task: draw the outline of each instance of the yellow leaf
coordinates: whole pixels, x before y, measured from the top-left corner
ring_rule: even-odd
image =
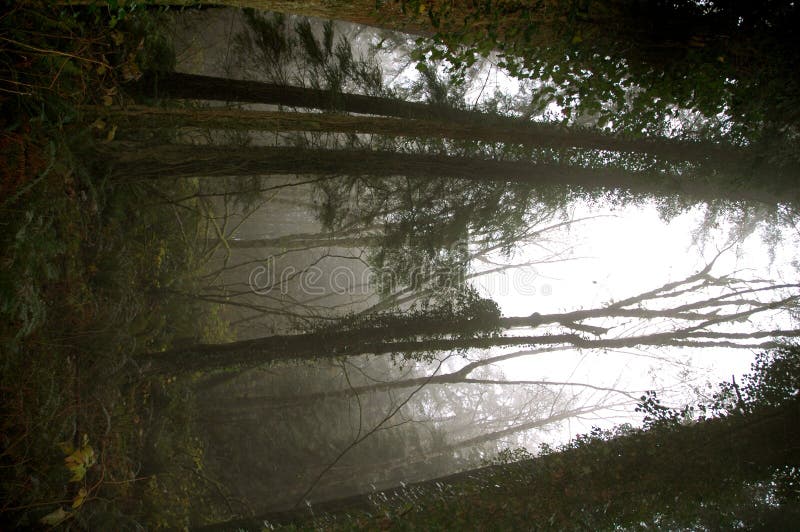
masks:
[[[108,142],[113,141],[118,127],[117,125],[114,125],[109,131],[106,137],[106,141]]]
[[[74,499],[72,504],[72,508],[75,509],[79,508],[85,501],[88,495],[87,489],[81,487]]]
[[[105,129],[106,125],[105,121],[101,120],[103,119],[98,118],[89,126],[93,129],[96,129],[101,131]],[[71,454],[72,451],[67,452],[66,450],[64,454]],[[70,448],[72,448],[71,444],[70,443]]]
[[[70,516],[69,512],[65,511],[61,506],[59,508],[41,518],[39,522],[44,525],[52,526],[56,526],[62,522]]]
[[[111,106],[113,102],[113,98],[109,95],[105,95],[103,98],[103,104],[106,106]]]
[[[97,66],[96,70],[98,75],[102,76],[103,75],[106,73],[107,69],[106,65],[102,64],[101,64]]]

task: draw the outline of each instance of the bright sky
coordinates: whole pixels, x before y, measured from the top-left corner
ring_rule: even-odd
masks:
[[[692,231],[700,221],[699,211],[690,212],[665,223],[653,208],[630,207],[605,213],[614,215],[591,220],[572,227],[565,243],[574,246],[574,260],[555,264],[537,265],[524,271],[512,271],[479,278],[475,284],[483,294],[497,300],[505,316],[525,316],[533,312],[548,313],[599,307],[610,300],[631,296],[682,278],[703,268],[726,244],[722,229],[713,234],[702,250],[692,242]],[[650,349],[619,352],[573,351],[516,359],[501,366],[507,378],[519,379],[587,382],[595,385],[612,386],[638,392],[680,382],[688,366],[696,370],[694,383],[701,386],[706,380],[715,383],[748,371],[754,353],[748,350],[716,349]],[[768,251],[757,233],[746,240],[738,257],[734,250],[728,251],[718,260],[712,273],[720,274],[752,268],[751,276],[778,280],[783,277],[792,277],[794,270],[788,265],[795,252],[791,242],[778,246],[776,262],[770,266]],[[597,420],[573,423],[553,438],[565,438],[587,430],[594,424],[608,426],[614,423]],[[525,256],[536,257],[537,251],[531,248],[522,250],[513,260],[520,263]],[[579,207],[576,217],[588,215],[589,211]]]

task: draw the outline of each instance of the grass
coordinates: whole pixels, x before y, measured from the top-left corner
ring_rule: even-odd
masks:
[[[215,510],[212,500],[202,494],[218,489],[202,474],[202,447],[194,434],[190,383],[167,376],[147,380],[139,377],[137,355],[169,348],[177,337],[209,341],[223,329],[215,309],[164,296],[163,286],[190,293],[203,263],[203,216],[196,210],[179,208],[164,201],[164,196],[195,194],[199,183],[191,180],[154,182],[116,182],[95,155],[95,148],[126,135],[114,126],[81,114],[81,106],[120,103],[123,86],[143,69],[161,66],[171,58],[159,11],[61,7],[46,1],[19,1],[0,17],[0,285],[0,512],[2,528],[37,527],[44,524],[83,529],[182,528]]]

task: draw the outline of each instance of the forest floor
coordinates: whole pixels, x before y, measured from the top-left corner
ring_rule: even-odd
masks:
[[[190,302],[164,296],[161,287],[185,287],[193,281],[200,217],[180,213],[165,198],[171,193],[191,193],[198,185],[191,180],[159,182],[116,182],[94,154],[96,147],[120,138],[116,127],[81,111],[87,107],[121,103],[124,82],[137,78],[142,69],[168,66],[170,51],[159,22],[162,11],[116,7],[67,8],[44,0],[19,2],[0,17],[0,249],[0,495],[0,522],[11,528],[63,524],[69,527],[95,529],[150,527],[183,528],[188,524],[199,492],[216,489],[202,474],[202,447],[192,433],[189,385],[173,377],[139,378],[137,354],[167,349],[176,338],[192,334],[198,319],[215,328],[214,316],[199,317]]]

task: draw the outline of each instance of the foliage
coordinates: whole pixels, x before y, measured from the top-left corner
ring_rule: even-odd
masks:
[[[437,32],[431,43],[420,38],[417,58],[447,59],[455,70],[466,68],[495,51],[499,56],[497,64],[516,77],[543,80],[547,99],[561,106],[567,119],[574,114],[595,116],[600,123],[612,122],[616,131],[658,134],[682,108],[697,111],[713,125],[715,117],[723,113],[734,119],[722,127],[735,136],[772,135],[771,128],[786,126],[796,128],[796,39],[791,29],[799,14],[794,2],[776,2],[765,8],[720,2],[656,2],[645,5],[635,2],[619,2],[612,5],[588,1],[516,2],[483,2],[459,3],[413,0],[399,1],[405,12],[423,15]],[[770,93],[770,98],[753,97]]]
[[[64,460],[67,468],[73,474],[70,478],[70,482],[80,482],[86,475],[87,469],[96,464],[96,458],[94,450],[88,443],[88,437],[86,437],[83,444],[78,448],[73,450],[68,442],[63,448],[67,455]]]
[[[451,79],[458,79],[482,57],[528,83],[529,96],[524,113],[546,120],[561,120],[563,124],[612,131],[627,138],[652,137],[678,137],[691,141],[706,139],[750,147],[758,163],[722,173],[712,165],[698,168],[652,168],[668,182],[674,174],[685,177],[695,172],[699,182],[717,182],[720,190],[768,188],[788,204],[797,203],[797,124],[797,38],[790,29],[800,12],[792,2],[776,2],[768,10],[722,2],[618,3],[611,6],[584,1],[451,3],[434,1],[400,0],[406,16],[426,19],[436,32],[432,39],[419,38],[413,55],[422,74],[433,72],[428,65],[433,62],[449,67]],[[706,236],[709,225],[732,222],[731,240],[741,239],[757,228],[766,242],[774,247],[776,223],[787,223],[780,211],[760,204],[703,199],[707,221],[697,230],[699,240]],[[697,204],[698,198],[665,193],[654,198],[665,219],[670,219]],[[642,200],[617,193],[605,199],[617,204]],[[771,175],[764,162],[781,169],[782,175]],[[629,168],[638,165],[634,160],[621,166]]]
[[[393,312],[382,312],[371,314],[360,314],[343,318],[331,329],[338,330],[344,329],[365,332],[370,329],[386,330],[385,338],[399,338],[416,336],[427,327],[438,327],[443,332],[468,335],[478,333],[497,333],[499,324],[500,312],[498,305],[492,300],[482,297],[473,287],[458,287],[447,293],[447,296],[424,302],[414,307]]]
[[[378,95],[385,92],[381,70],[374,58],[354,56],[352,44],[345,35],[336,35],[337,28],[333,21],[325,21],[320,29],[305,17],[293,21],[284,14],[260,12],[246,8],[243,13],[247,29],[235,36],[234,40],[238,56],[245,70],[260,78],[273,83],[322,89],[331,92],[331,105],[335,110],[337,94],[345,92],[362,92],[369,95]]]
[[[547,205],[565,201],[563,195],[560,199],[526,185],[441,179],[401,178],[394,179],[342,178],[318,183],[318,213],[325,226],[336,231],[353,227],[377,227],[381,229],[381,246],[371,252],[370,263],[376,272],[375,285],[380,293],[387,294],[402,286],[413,286],[420,281],[435,277],[439,288],[458,286],[464,280],[469,254],[468,241],[482,248],[497,247],[509,253],[540,212],[554,208]]]
[[[656,392],[651,391],[642,396],[636,410],[643,414],[644,428],[673,427],[721,416],[749,413],[765,407],[781,407],[796,400],[800,391],[800,346],[794,343],[785,343],[771,350],[757,353],[751,367],[751,372],[744,375],[742,385],[737,384],[735,379],[719,383],[708,400],[679,407],[668,407],[662,404]]]
[[[751,410],[756,406],[766,405],[778,407],[796,399],[800,393],[800,345],[789,343],[772,350],[758,353],[755,360],[751,366],[751,372],[744,377],[744,382],[740,389],[733,383],[720,383],[720,391],[715,397],[715,410],[722,410],[722,406],[734,395],[743,403],[746,410]],[[731,411],[730,406],[726,410]]]
[[[196,526],[216,521],[225,516],[227,500],[219,485],[206,471],[205,449],[198,428],[196,401],[189,381],[168,377],[155,384],[153,391],[154,419],[141,452],[143,481],[137,485],[133,500],[138,507],[136,511],[147,518],[147,522],[153,529],[166,530]]]

